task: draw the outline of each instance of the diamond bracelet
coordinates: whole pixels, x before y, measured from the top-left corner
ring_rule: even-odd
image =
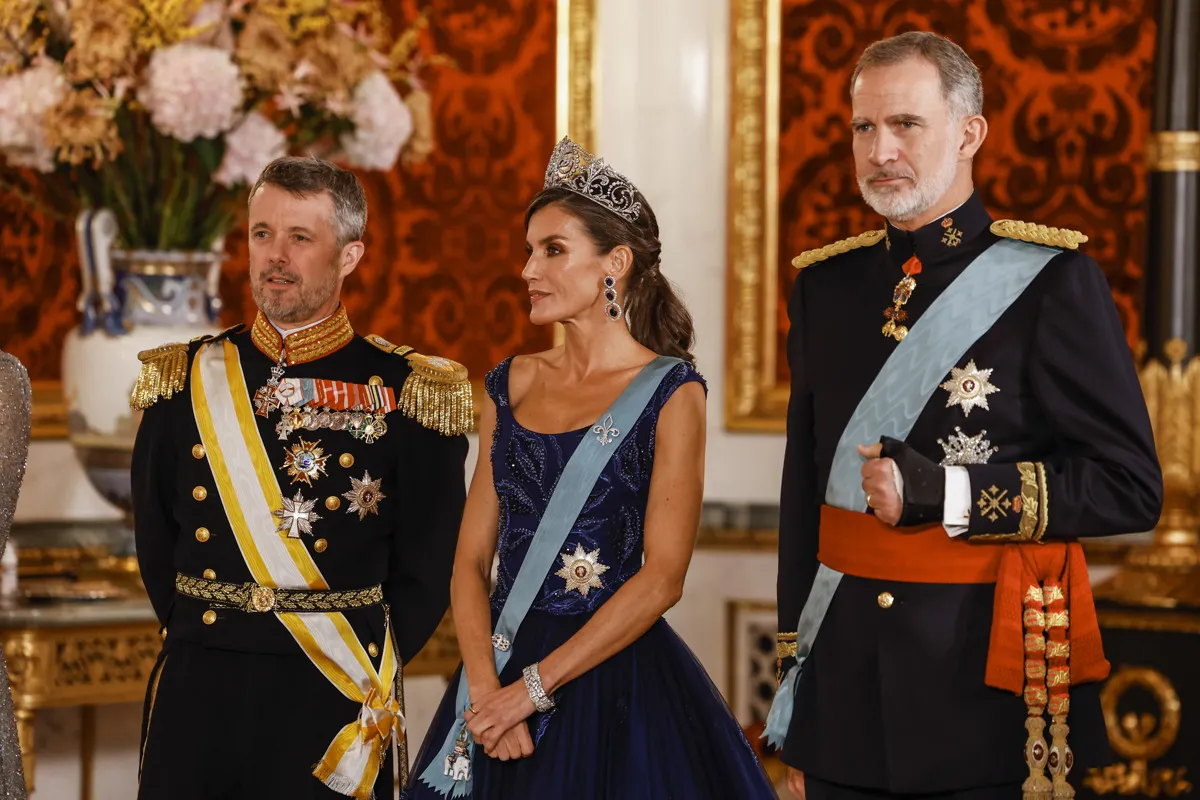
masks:
[[[537,711],[544,713],[549,711],[555,707],[555,702],[547,696],[542,685],[537,663],[528,666],[523,669],[524,682],[530,698],[533,702]]]

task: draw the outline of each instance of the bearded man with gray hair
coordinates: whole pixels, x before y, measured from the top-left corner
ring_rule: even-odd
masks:
[[[1059,799],[1072,796],[1072,783],[1108,756],[1098,686],[1108,673],[1079,537],[1149,531],[1161,516],[1163,481],[1139,380],[1105,276],[1079,247],[1088,237],[1075,231],[1012,220],[993,220],[973,186],[972,165],[988,134],[979,71],[959,46],[934,33],[910,32],[873,44],[863,53],[851,83],[853,152],[861,195],[887,226],[801,254],[789,306],[788,358],[792,377],[778,537],[779,685],[765,734],[789,766],[788,786],[798,798],[918,797]]]

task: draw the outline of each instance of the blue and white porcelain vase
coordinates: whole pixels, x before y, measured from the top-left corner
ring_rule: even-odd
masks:
[[[69,439],[93,486],[100,494],[128,515],[132,512],[130,469],[135,434],[142,413],[130,410],[129,398],[140,371],[139,352],[170,342],[182,342],[217,331],[216,320],[221,307],[218,291],[219,270],[225,256],[221,252],[120,250],[113,247],[119,235],[115,214],[106,209],[83,211],[75,224],[81,265],[80,324],[67,335],[64,345],[62,371],[64,397],[69,417]]]

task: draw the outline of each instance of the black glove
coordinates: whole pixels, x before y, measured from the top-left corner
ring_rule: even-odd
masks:
[[[882,448],[881,457],[892,459],[896,463],[903,481],[903,508],[897,526],[901,527],[942,522],[944,518],[945,488],[945,471],[943,467],[924,456],[905,442],[884,435],[880,441]]]

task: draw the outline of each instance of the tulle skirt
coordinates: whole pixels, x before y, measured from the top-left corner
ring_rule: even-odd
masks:
[[[693,653],[662,618],[636,642],[562,688],[556,695],[557,707],[546,714],[535,713],[527,721],[536,748],[533,756],[505,762],[487,756],[478,745],[472,758],[473,800],[734,800],[774,800],[777,796],[760,763],[724,700]],[[524,620],[501,678],[502,685],[522,681],[521,671],[567,641],[587,620],[587,616],[559,616],[531,610]],[[431,800],[442,797],[419,779],[432,760],[440,760],[439,752],[454,721],[454,703],[460,665],[416,756],[401,800]]]

